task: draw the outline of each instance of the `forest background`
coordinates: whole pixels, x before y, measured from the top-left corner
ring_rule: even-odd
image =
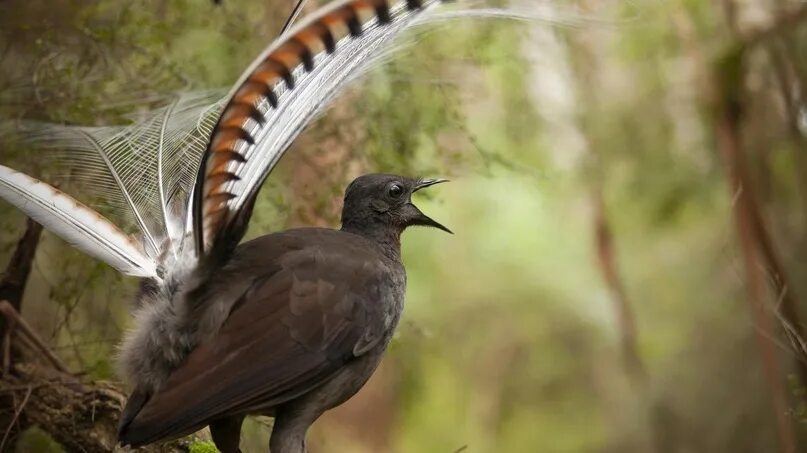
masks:
[[[453,237],[431,230],[407,231],[402,244],[409,280],[406,314],[383,365],[359,395],[315,424],[310,443],[313,452],[791,452],[807,450],[807,359],[803,320],[807,308],[807,2],[793,0],[529,1],[509,4],[532,20],[459,20],[421,29],[409,37],[413,44],[357,82],[296,143],[262,190],[249,237],[296,226],[337,226],[343,187],[365,171],[448,177],[453,182],[419,198],[422,209],[457,232]],[[290,0],[198,0],[96,1],[3,0],[0,4],[0,119],[5,125],[21,119],[91,125],[121,124],[134,112],[165,105],[178,92],[229,87],[255,55],[275,37],[294,3]],[[136,282],[87,257],[46,232],[40,237],[20,306],[22,316],[55,355],[85,383],[121,386],[114,371],[115,346],[128,326]],[[37,387],[3,380],[0,411],[1,451],[71,451],[30,413]],[[7,126],[0,136],[0,163],[40,177],[80,196],[86,189],[46,151],[25,146]],[[0,201],[0,263],[13,262],[27,221],[16,209]],[[266,451],[271,421],[250,420],[241,446],[245,452]]]

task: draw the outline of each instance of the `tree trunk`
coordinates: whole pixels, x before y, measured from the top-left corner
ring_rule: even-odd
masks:
[[[0,300],[8,301],[17,312],[20,312],[21,304],[25,286],[32,267],[34,258],[41,234],[42,226],[30,219],[27,219],[26,229],[23,235],[19,241],[0,282]],[[5,336],[6,321],[0,317],[0,339]]]

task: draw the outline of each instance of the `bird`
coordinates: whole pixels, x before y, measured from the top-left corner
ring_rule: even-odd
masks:
[[[226,266],[218,271],[192,296],[201,300],[218,298],[217,294],[228,294],[226,319],[217,331],[199,343],[153,396],[138,394],[128,400],[119,430],[120,442],[135,447],[180,436],[209,425],[215,445],[224,453],[238,452],[241,424],[245,415],[269,415],[275,417],[269,448],[272,453],[305,453],[305,435],[310,425],[323,413],[352,397],[373,373],[389,343],[403,310],[406,275],[401,258],[401,233],[409,226],[421,225],[451,231],[421,212],[410,200],[414,192],[446,181],[442,179],[415,179],[387,174],[369,174],[356,178],[345,190],[341,229],[301,228],[266,235],[238,246]]]

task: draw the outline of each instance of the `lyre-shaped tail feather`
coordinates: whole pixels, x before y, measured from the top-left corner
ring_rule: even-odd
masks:
[[[18,131],[23,140],[36,147],[53,150],[51,154],[64,168],[68,168],[81,194],[91,197],[87,204],[97,202],[107,209],[115,223],[136,227],[142,236],[146,254],[155,261],[168,257],[164,252],[170,249],[175,255],[181,247],[186,228],[186,209],[201,158],[216,120],[223,92],[219,90],[178,93],[169,105],[132,115],[130,124],[124,125],[89,127],[33,122],[21,122]]]
[[[7,200],[53,233],[61,237],[80,250],[114,267],[125,274],[135,276],[157,278],[157,274],[154,261],[145,255],[138,246],[121,230],[105,218],[68,195],[47,184],[4,166],[0,165],[0,198]]]
[[[313,16],[283,35],[255,60],[235,86],[212,134],[197,177],[192,204],[193,227],[198,255],[204,257],[214,247],[227,250],[238,242],[245,232],[257,191],[285,151],[308,123],[362,67],[403,31],[407,29],[422,12],[439,4],[441,0],[343,0]]]

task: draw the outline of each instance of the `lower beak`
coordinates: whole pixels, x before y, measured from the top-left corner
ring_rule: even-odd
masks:
[[[424,214],[416,207],[412,205],[416,213],[411,222],[412,225],[417,225],[433,227],[439,229],[448,233],[453,234],[451,230],[439,223]],[[421,189],[449,181],[446,179],[422,179],[414,186],[413,193]]]
[[[415,218],[411,225],[417,225],[433,227],[439,229],[448,233],[453,234],[451,230],[439,223],[427,216],[421,212],[419,216]]]

